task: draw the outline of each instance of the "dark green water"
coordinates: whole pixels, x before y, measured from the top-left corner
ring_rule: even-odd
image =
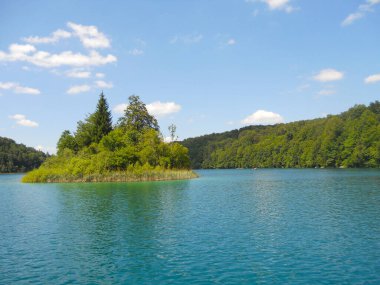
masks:
[[[0,284],[228,284],[380,284],[380,170],[255,170],[221,170],[199,171],[200,179],[188,181],[118,184],[50,184],[32,185],[19,183],[20,175],[0,175]]]

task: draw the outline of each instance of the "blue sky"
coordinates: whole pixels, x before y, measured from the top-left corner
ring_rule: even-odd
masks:
[[[99,94],[103,89],[113,111],[114,122],[119,117],[129,95],[139,95],[153,114],[157,116],[164,136],[168,135],[167,126],[176,123],[179,139],[238,128],[251,124],[269,124],[307,119],[339,113],[356,104],[367,104],[380,98],[380,0],[329,0],[317,1],[295,0],[265,0],[121,1],[12,1],[0,1],[0,136],[10,137],[21,143],[52,152],[63,129],[75,131],[76,123],[94,110]]]

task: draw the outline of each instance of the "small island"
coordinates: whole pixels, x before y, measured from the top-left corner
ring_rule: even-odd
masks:
[[[106,98],[102,91],[95,112],[87,116],[85,120],[78,122],[77,129],[74,134],[67,130],[63,132],[57,144],[57,155],[50,156],[39,168],[29,172],[22,178],[22,182],[29,183],[99,182],[124,182],[147,181],[174,180],[196,178],[197,174],[190,169],[190,160],[187,148],[174,141],[176,128],[173,124],[169,128],[171,135],[171,141],[166,144],[160,132],[157,120],[148,113],[146,106],[139,97],[134,95],[129,97],[129,103],[124,113],[115,126],[112,125],[112,118]]]

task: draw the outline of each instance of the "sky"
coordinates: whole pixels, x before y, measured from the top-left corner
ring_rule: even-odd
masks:
[[[229,130],[256,124],[271,124],[324,117],[328,114],[338,114],[357,104],[366,104],[380,99],[380,0],[207,0],[164,0],[114,1],[110,0],[10,1],[0,0],[0,136],[11,138],[19,142],[54,154],[60,134],[66,129],[75,132],[77,122],[95,110],[99,94],[103,91],[111,108],[114,122],[122,115],[130,95],[138,95],[147,106],[149,112],[157,117],[164,137],[169,135],[168,126],[173,123],[177,126],[177,134],[180,139]]]

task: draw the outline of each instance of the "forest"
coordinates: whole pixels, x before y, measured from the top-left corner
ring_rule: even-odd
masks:
[[[19,173],[29,171],[40,166],[42,163],[49,155],[35,149],[31,147],[27,147],[22,144],[18,144],[13,140],[8,138],[0,137],[0,173]]]
[[[380,102],[376,101],[367,105],[357,105],[338,115],[329,115],[325,118],[273,125],[263,126],[250,126],[227,132],[186,139],[180,143],[188,148],[191,159],[191,166],[196,169],[203,168],[311,168],[318,167],[345,168],[380,168]]]
[[[190,170],[190,161],[187,148],[176,142],[165,143],[162,136],[156,119],[147,112],[146,105],[135,95],[129,97],[129,103],[122,117],[118,121],[116,125],[112,125],[112,118],[106,98],[102,92],[94,113],[88,115],[85,120],[78,122],[76,131],[72,134],[68,129],[63,132],[57,144],[57,155],[51,157],[44,162],[40,168],[30,172],[23,178],[23,182],[83,182],[163,180],[195,178],[196,174]],[[174,139],[176,129],[173,124],[170,128]]]

